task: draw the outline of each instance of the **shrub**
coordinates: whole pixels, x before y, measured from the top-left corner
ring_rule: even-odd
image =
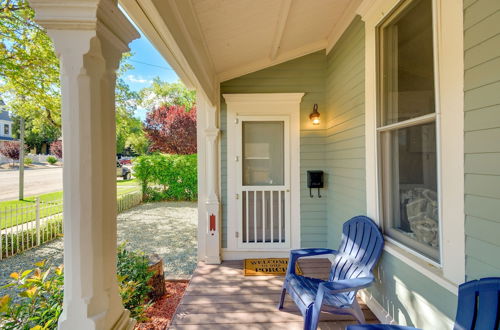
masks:
[[[55,268],[49,266],[43,261],[35,264],[36,268],[33,270],[26,270],[19,273],[15,272],[10,275],[12,282],[1,288],[14,287],[21,291],[19,294],[20,299],[19,303],[13,303],[10,296],[7,295],[0,298],[0,315],[3,321],[2,329],[55,329],[57,325],[57,321],[62,311],[63,293],[63,271],[62,266]]]
[[[47,158],[47,162],[52,165],[55,165],[53,164],[57,163],[57,158],[53,156],[48,156]]]
[[[154,155],[140,156],[134,160],[134,175],[141,183],[145,200],[155,201],[162,200],[186,200],[188,201],[197,199],[197,155],[180,155],[152,154]]]
[[[27,165],[31,165],[33,162],[34,161],[30,158],[25,158],[24,160],[24,164]]]
[[[56,156],[60,159],[62,159],[63,155],[62,142],[61,140],[55,140],[57,141],[53,141],[50,145],[50,152]]]
[[[149,259],[143,252],[134,252],[126,250],[123,244],[118,249],[118,254],[117,273],[120,286],[120,293],[124,307],[128,309],[131,313],[131,316],[140,321],[144,320],[144,311],[149,305],[147,302],[148,296],[152,289],[147,283],[154,273],[149,270]]]
[[[4,142],[3,146],[0,149],[0,154],[1,154],[8,158],[12,160],[14,166],[14,164],[15,160],[19,160],[20,154],[19,142],[13,142],[7,141],[8,142]]]
[[[55,268],[48,265],[43,261],[35,264],[36,269],[15,272],[10,275],[12,282],[0,288],[14,287],[20,292],[15,304],[8,294],[0,298],[0,326],[4,329],[12,330],[17,329],[56,329],[58,319],[62,311],[64,275],[62,266]],[[147,283],[153,274],[148,268],[149,263],[148,258],[142,253],[128,251],[121,245],[118,250],[118,257],[117,270],[121,296],[125,308],[129,309],[132,317],[140,321],[145,319],[144,312],[149,305],[147,301],[151,288]]]

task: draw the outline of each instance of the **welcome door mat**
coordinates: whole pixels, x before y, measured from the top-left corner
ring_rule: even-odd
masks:
[[[244,259],[244,276],[268,276],[285,275],[288,265],[288,258],[262,258],[258,259]],[[296,264],[296,272],[298,275],[302,275],[302,272],[297,262]]]

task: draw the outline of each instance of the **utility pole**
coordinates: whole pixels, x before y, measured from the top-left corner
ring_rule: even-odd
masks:
[[[24,119],[22,116],[20,119],[20,144],[19,149],[20,147],[19,154],[19,200],[23,200],[24,198],[24,140],[25,130]]]

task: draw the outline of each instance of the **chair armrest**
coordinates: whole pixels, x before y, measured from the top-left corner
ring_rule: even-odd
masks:
[[[365,288],[369,287],[374,280],[373,274],[369,276],[358,278],[351,279],[341,280],[330,282],[326,282],[320,283],[318,290],[328,294],[333,294],[352,291],[356,291]]]
[[[295,266],[298,259],[302,257],[321,255],[330,254],[336,254],[339,252],[337,251],[332,249],[320,248],[310,248],[306,249],[299,249],[291,250],[290,252],[290,256],[288,264],[287,271],[286,275],[293,274],[295,274],[295,270],[296,268]]]

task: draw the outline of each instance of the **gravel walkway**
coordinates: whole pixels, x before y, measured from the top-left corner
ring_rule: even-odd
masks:
[[[128,249],[143,251],[147,254],[157,253],[164,259],[166,279],[186,279],[190,277],[197,265],[197,204],[192,202],[162,202],[145,204],[120,214],[118,218],[118,243],[126,242]]]
[[[164,259],[166,277],[172,279],[186,279],[190,277],[197,265],[197,204],[193,202],[160,202],[140,205],[118,215],[118,242],[126,244],[128,250],[140,250],[148,254],[156,253]],[[0,260],[0,286],[9,282],[9,275],[13,272],[33,268],[33,264],[40,260],[46,259],[53,265],[59,265],[63,263],[63,239],[57,239],[47,244],[6,259]],[[0,297],[8,293],[6,289],[0,290]]]

